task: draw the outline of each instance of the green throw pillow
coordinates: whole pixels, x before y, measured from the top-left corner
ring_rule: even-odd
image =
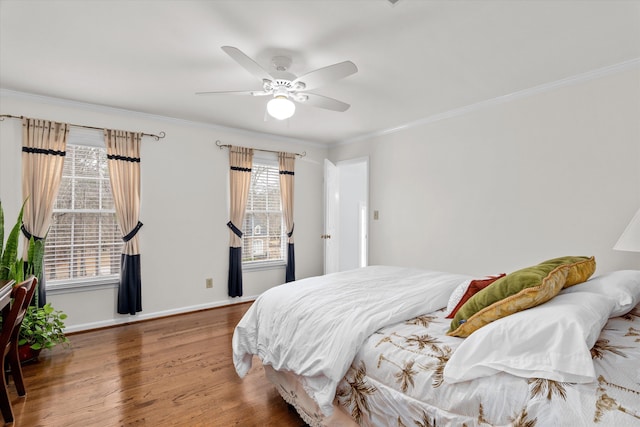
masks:
[[[541,304],[551,299],[558,294],[563,287],[572,285],[586,281],[595,270],[595,259],[586,257],[562,257],[545,261],[537,265],[516,271],[496,281],[470,298],[459,310],[452,321],[448,335],[453,336],[465,337],[481,327],[495,320],[525,309]]]

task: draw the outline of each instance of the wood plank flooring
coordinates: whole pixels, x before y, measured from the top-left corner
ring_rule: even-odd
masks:
[[[14,427],[51,427],[174,426],[260,426],[299,427],[305,425],[294,410],[284,402],[272,384],[266,379],[259,359],[255,358],[253,368],[243,380],[238,377],[232,363],[231,341],[234,328],[251,303],[235,305],[70,335],[71,347],[66,349],[59,346],[41,354],[40,361],[22,368],[28,395],[24,398],[18,397],[12,381],[8,387],[15,415]]]

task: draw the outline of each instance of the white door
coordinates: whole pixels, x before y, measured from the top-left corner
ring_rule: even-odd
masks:
[[[339,256],[339,271],[355,269],[367,265],[366,255],[367,223],[368,185],[367,181],[368,173],[368,166],[367,159],[350,159],[337,162],[339,185],[339,218],[338,223],[339,235],[337,241]]]
[[[324,242],[324,274],[333,273],[339,271],[339,253],[338,238],[339,198],[339,169],[330,161],[325,158],[324,167],[324,190],[325,204],[324,233],[321,237]]]

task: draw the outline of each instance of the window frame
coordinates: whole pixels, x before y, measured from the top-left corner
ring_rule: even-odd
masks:
[[[115,274],[96,277],[87,277],[76,279],[68,279],[46,280],[47,293],[52,295],[106,289],[117,288],[120,281],[120,273]],[[67,140],[67,146],[71,145],[93,147],[105,149],[104,136],[101,130],[78,128],[71,128]]]
[[[243,271],[261,270],[279,268],[286,268],[287,260],[286,241],[287,243],[286,230],[284,219],[284,214],[282,208],[281,196],[279,202],[280,209],[279,211],[281,219],[280,233],[281,243],[281,258],[272,260],[242,261],[242,267]],[[255,150],[252,162],[252,175],[256,165],[268,166],[274,168],[278,174],[278,189],[279,187],[279,165],[277,155],[274,153]],[[244,234],[244,221],[246,221],[249,210],[249,200],[245,209],[245,216],[242,229]],[[243,254],[244,252],[246,241],[243,236],[242,243]],[[250,192],[251,195],[251,187]]]

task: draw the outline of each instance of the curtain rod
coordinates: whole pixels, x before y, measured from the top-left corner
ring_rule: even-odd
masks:
[[[222,144],[220,140],[216,140],[215,143],[220,149],[224,148],[228,148],[232,147],[232,145],[226,144]],[[266,149],[252,148],[254,150],[266,152],[275,153],[277,154],[280,153],[279,151],[269,150]],[[306,151],[305,151],[301,153],[291,153],[301,158],[306,156]]]
[[[165,132],[161,131],[158,135],[146,133],[140,133],[144,136],[148,136],[153,138],[158,141],[166,136]],[[105,128],[83,125],[79,125],[75,124],[67,123],[69,126],[81,128],[100,130],[104,130]],[[0,121],[4,121],[4,117],[5,118],[24,119],[28,117],[22,116],[17,116],[5,114],[0,115]]]

